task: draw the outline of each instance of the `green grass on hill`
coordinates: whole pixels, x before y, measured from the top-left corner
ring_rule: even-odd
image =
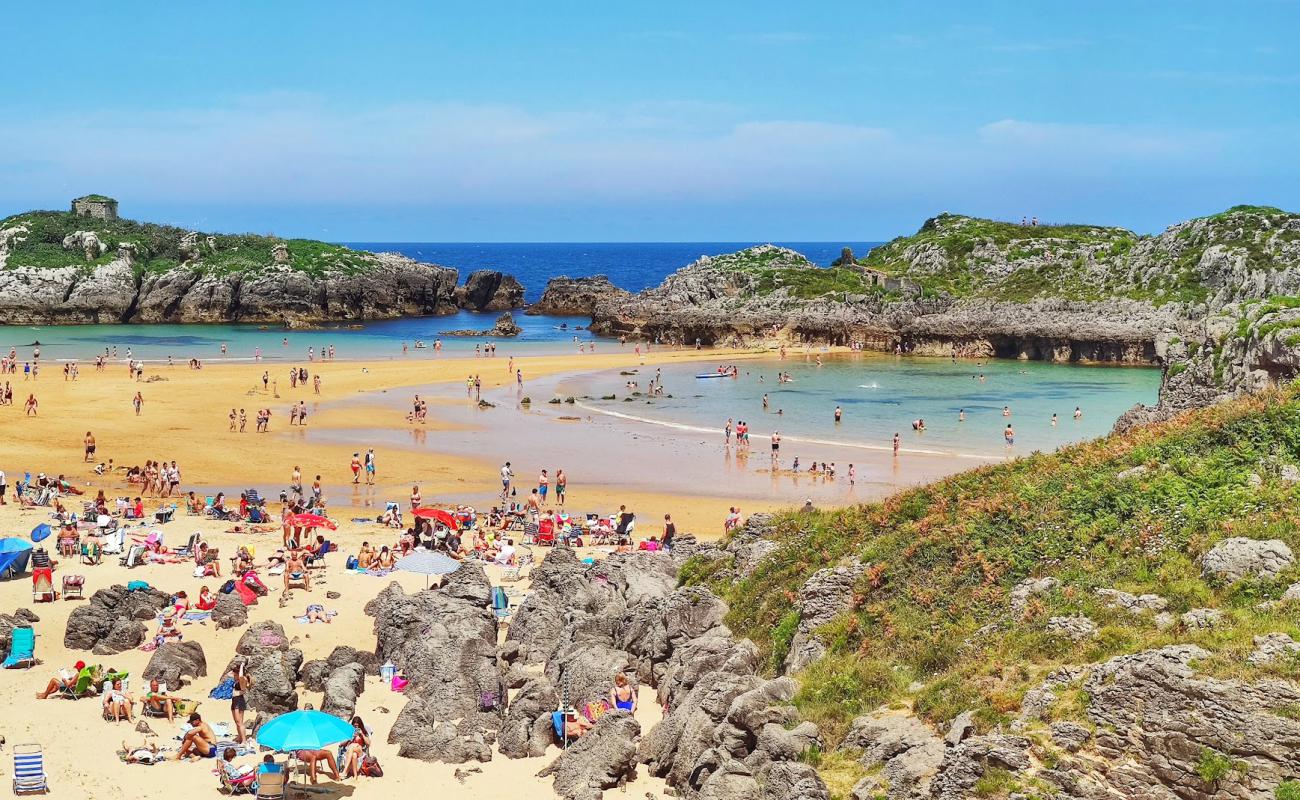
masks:
[[[716,578],[725,564],[694,558],[683,570],[684,582],[710,582],[732,607],[726,623],[758,644],[769,666],[781,664],[799,615],[792,608],[799,588],[814,571],[855,557],[870,566],[857,585],[851,609],[818,631],[831,644],[828,656],[800,674],[799,707],[836,743],[853,717],[888,703],[909,703],[921,716],[940,724],[971,708],[984,729],[1008,720],[1026,691],[1060,664],[1091,662],[1177,641],[1196,642],[1216,654],[1202,669],[1230,675],[1293,674],[1300,662],[1252,668],[1244,662],[1256,634],[1277,630],[1300,636],[1295,609],[1260,610],[1259,601],[1278,599],[1288,584],[1300,579],[1300,566],[1275,579],[1220,586],[1202,579],[1197,559],[1217,540],[1230,536],[1282,539],[1300,554],[1300,486],[1281,479],[1280,466],[1300,463],[1300,393],[1288,389],[1197,412],[1169,423],[971,471],[867,505],[815,514],[788,513],[778,517],[778,549],[751,576],[734,584]],[[1175,616],[1198,606],[1223,609],[1225,625],[1206,631],[1157,630],[1150,617],[1107,608],[1093,593],[1101,586],[1164,596]],[[1032,600],[1024,619],[1010,617],[1008,593],[1021,579],[1051,575],[1061,580],[1062,589]],[[1049,616],[1085,613],[1101,627],[1097,636],[1077,644],[1044,630]],[[1053,718],[1081,717],[1087,699],[1076,688],[1065,692]],[[1121,478],[1119,473],[1141,466],[1146,471]]]
[[[182,263],[181,242],[187,231],[178,227],[121,219],[108,221],[80,216],[69,212],[37,211],[12,216],[0,222],[0,229],[24,224],[29,230],[24,240],[13,245],[6,267],[55,268],[73,266],[89,267],[108,263],[117,258],[118,245],[125,242],[135,245],[138,255],[135,265],[137,273],[163,272]],[[373,256],[341,246],[318,241],[294,239],[286,240],[251,234],[199,234],[200,258],[194,267],[220,275],[265,269],[273,264],[272,250],[277,243],[286,243],[291,256],[290,267],[318,277],[328,271],[356,272],[365,270],[374,263]],[[107,253],[88,263],[81,252],[64,249],[62,244],[64,237],[77,231],[94,231],[108,247]],[[207,244],[210,237],[216,247]]]

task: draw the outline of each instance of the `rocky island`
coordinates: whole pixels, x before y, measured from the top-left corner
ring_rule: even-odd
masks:
[[[459,288],[457,270],[391,253],[369,253],[319,241],[252,235],[211,234],[119,218],[117,201],[97,194],[73,200],[70,211],[32,211],[0,220],[0,323],[15,324],[259,322],[290,325],[453,313],[458,308],[484,311],[507,310],[523,305],[523,289],[514,278],[494,271],[477,271]]]

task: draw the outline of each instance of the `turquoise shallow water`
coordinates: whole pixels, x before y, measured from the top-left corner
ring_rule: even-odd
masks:
[[[430,348],[443,331],[462,329],[490,329],[499,313],[461,312],[450,316],[408,318],[365,323],[359,330],[343,327],[315,330],[285,330],[276,326],[238,325],[100,325],[70,326],[0,326],[0,350],[7,354],[11,347],[17,349],[21,359],[29,357],[34,342],[40,342],[42,360],[90,359],[116,347],[119,358],[125,358],[129,347],[132,358],[148,360],[222,359],[221,344],[227,344],[226,359],[252,359],[259,346],[264,359],[305,359],[308,346],[317,351],[334,344],[339,359],[393,358],[402,356],[402,342],[412,345],[422,339]],[[524,333],[510,341],[475,337],[441,337],[445,353],[472,353],[476,344],[496,340],[500,353],[523,354],[563,351],[576,347],[574,336],[584,343],[592,339],[590,334],[573,326],[586,324],[584,319],[514,314]]]
[[[830,358],[820,367],[803,354],[782,361],[741,362],[739,378],[697,379],[694,374],[711,371],[711,366],[673,365],[663,368],[662,379],[669,398],[625,400],[629,392],[625,382],[635,379],[643,392],[656,370],[641,368],[632,378],[615,371],[566,379],[556,388],[559,393],[596,398],[615,393],[616,401],[582,400],[584,410],[696,433],[720,432],[728,417],[748,421],[753,439],[779,430],[787,458],[816,449],[809,445],[850,445],[868,448],[891,448],[893,433],[901,433],[903,449],[977,455],[1004,455],[1003,429],[1010,422],[1016,434],[1014,450],[1017,455],[1107,434],[1117,417],[1137,402],[1154,402],[1161,377],[1155,368],[1101,367],[1014,361],[975,362],[865,354]],[[789,372],[794,382],[781,384],[776,380],[779,371]],[[916,432],[911,423],[924,418],[926,431]],[[836,405],[843,410],[842,422],[833,422]],[[1084,412],[1080,420],[1072,418],[1076,405]],[[1010,407],[1011,417],[1003,417],[1003,406]],[[965,422],[957,419],[964,408]]]

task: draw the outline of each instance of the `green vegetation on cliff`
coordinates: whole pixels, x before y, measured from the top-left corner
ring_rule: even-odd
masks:
[[[0,220],[0,231],[11,229],[6,268],[31,267],[37,268],[90,267],[107,264],[119,257],[119,246],[125,244],[134,248],[133,266],[137,273],[162,272],[184,264],[206,272],[225,274],[262,270],[275,263],[274,250],[277,244],[285,244],[290,257],[287,266],[318,277],[328,271],[352,273],[365,270],[374,263],[374,255],[319,241],[279,238],[250,234],[194,234],[179,227],[122,219],[106,220],[57,211],[32,211]],[[82,249],[63,247],[64,238],[79,231],[94,232],[105,248],[101,255],[88,261]]]
[[[1215,542],[1231,536],[1281,540],[1300,553],[1300,488],[1293,465],[1300,463],[1300,391],[1266,393],[1194,413],[1172,422],[971,471],[870,504],[837,511],[781,514],[776,522],[777,549],[746,578],[730,581],[728,560],[691,559],[683,571],[684,581],[708,583],[731,604],[728,626],[755,641],[774,670],[782,663],[800,616],[795,605],[800,587],[816,570],[856,559],[867,566],[855,587],[851,608],[817,631],[829,653],[800,674],[797,704],[836,743],[853,717],[883,704],[904,703],[939,725],[972,708],[982,729],[1008,721],[1027,691],[1059,665],[1085,663],[1175,642],[1196,642],[1215,655],[1201,669],[1218,674],[1293,674],[1300,663],[1293,659],[1255,667],[1246,662],[1255,635],[1277,631],[1300,637],[1295,609],[1275,602],[1300,575],[1299,563],[1272,580],[1248,580],[1229,585],[1203,578],[1198,560]],[[1167,599],[1174,624],[1161,628],[1153,616],[1110,607],[1094,591],[1105,587]],[[1048,618],[1084,614],[1098,625],[1096,634],[1077,642],[1047,629]],[[1057,577],[1060,586],[1028,598],[1022,614],[1010,612],[1010,590],[1027,577]],[[1077,718],[1086,699],[1076,683],[1062,692],[1048,719]],[[1220,623],[1206,629],[1176,624],[1179,614],[1207,606],[1223,613]]]
[[[858,266],[842,266],[820,267],[795,251],[771,245],[761,245],[728,254],[706,257],[687,269],[698,268],[742,278],[746,290],[759,296],[766,296],[782,290],[792,297],[807,300],[836,295],[842,300],[845,295],[887,295],[885,288],[874,284],[867,274]]]
[[[916,234],[899,238],[875,249],[860,263],[889,275],[914,279],[931,292],[943,292],[956,297],[976,296],[1018,301],[1049,297],[1090,301],[1119,297],[1155,302],[1201,303],[1233,273],[1237,259],[1249,270],[1265,272],[1300,267],[1300,257],[1290,245],[1300,239],[1300,216],[1266,206],[1237,206],[1220,213],[1182,223],[1157,236],[1142,236],[1120,228],[1082,225],[1023,225],[944,213],[927,221]]]

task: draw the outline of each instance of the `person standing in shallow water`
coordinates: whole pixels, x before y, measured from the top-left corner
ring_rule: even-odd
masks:
[[[1014,431],[1011,424],[1008,423],[1004,431],[1004,438],[1007,446],[1009,447],[1014,445],[1015,432]]]
[[[834,413],[834,422],[839,424],[842,420],[842,410],[840,406],[836,406]]]

